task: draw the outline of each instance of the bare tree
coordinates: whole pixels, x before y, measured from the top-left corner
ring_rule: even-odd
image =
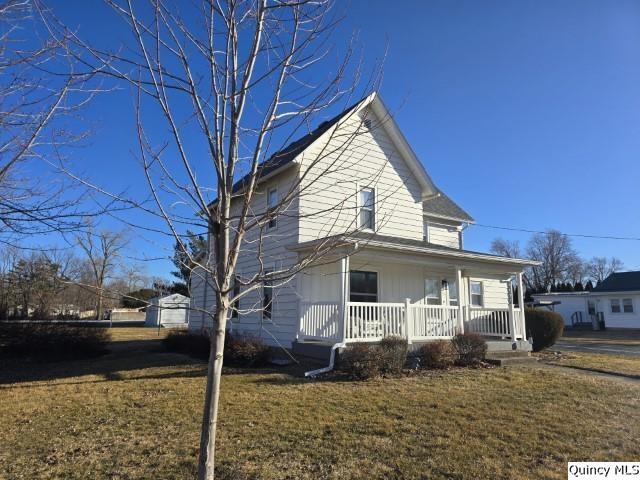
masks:
[[[494,254],[510,258],[520,258],[521,256],[520,245],[518,241],[514,241],[506,240],[502,238],[495,238],[492,242],[490,246],[490,251]]]
[[[598,283],[602,282],[606,278],[613,273],[623,270],[624,268],[623,262],[619,259],[615,257],[611,257],[608,259],[605,257],[593,257],[586,265],[586,272],[592,280]]]
[[[44,15],[37,0],[0,0],[0,242],[17,244],[16,239],[22,236],[43,233],[75,231],[81,226],[82,217],[92,214],[81,206],[86,190],[76,183],[65,181],[65,177],[58,175],[60,162],[65,162],[65,150],[84,138],[87,132],[77,127],[83,123],[77,121],[79,112],[100,89],[90,86],[95,72],[75,72],[75,63],[68,50],[68,35],[52,36],[47,27]]]
[[[527,247],[527,255],[530,259],[542,262],[542,264],[531,268],[528,276],[532,288],[540,290],[546,290],[558,282],[568,279],[575,270],[576,265],[583,263],[574,249],[570,238],[556,230],[548,230],[546,233],[533,235]]]
[[[320,215],[327,212],[296,213],[294,206],[310,191],[325,188],[312,180],[353,164],[367,155],[357,151],[357,138],[366,131],[366,114],[359,110],[380,80],[380,68],[375,66],[368,81],[361,81],[361,63],[356,60],[354,43],[337,49],[329,41],[340,19],[331,0],[230,0],[225,2],[195,1],[178,5],[160,0],[152,0],[142,9],[132,2],[105,0],[130,28],[134,44],[115,50],[88,43],[55,22],[51,28],[73,38],[74,45],[84,53],[73,58],[87,68],[133,87],[137,97],[135,109],[139,147],[138,157],[153,203],[114,193],[70,172],[70,176],[113,200],[138,209],[140,218],[165,221],[166,229],[152,231],[170,235],[176,243],[181,265],[190,265],[215,293],[215,311],[203,310],[213,324],[202,425],[198,478],[212,479],[224,343],[227,321],[238,300],[260,290],[284,285],[304,269],[339,254],[335,247],[345,243],[339,236],[328,236],[291,262],[267,266],[267,246],[284,239],[269,227],[290,215]],[[301,154],[301,145],[325,134],[330,138],[320,150],[299,161],[297,173],[276,198],[267,199],[259,185],[287,158]],[[208,250],[199,256],[188,247],[189,229],[208,238]],[[336,199],[330,210],[340,212],[356,209],[355,191]],[[238,273],[237,266],[240,255],[252,255],[260,266],[256,271]],[[311,125],[339,106],[342,111],[349,104],[344,114],[313,129]],[[151,116],[162,119],[166,128],[158,139],[146,120]],[[360,228],[352,210],[350,219],[337,230],[355,232]],[[381,172],[369,172],[372,183]],[[341,132],[336,123],[350,124]],[[302,134],[302,140],[282,148]],[[384,191],[374,201],[384,202]]]
[[[103,315],[103,304],[105,292],[105,286],[107,281],[112,278],[117,268],[119,259],[123,250],[127,245],[127,238],[123,232],[116,232],[105,230],[95,232],[90,227],[86,232],[76,237],[78,245],[86,256],[86,260],[89,266],[92,277],[92,284],[95,294],[96,319],[102,319]]]

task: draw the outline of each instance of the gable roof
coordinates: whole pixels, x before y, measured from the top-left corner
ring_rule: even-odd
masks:
[[[445,194],[443,192],[439,191],[437,195],[432,198],[428,199],[423,202],[423,211],[425,214],[446,219],[457,220],[470,223],[475,221],[473,218]]]
[[[327,131],[341,120],[346,117],[356,109],[364,99],[361,99],[356,102],[337,115],[330,119],[319,124],[315,129],[276,152],[258,166],[258,172],[257,177],[259,181],[274,172],[292,164],[296,157],[309,147]],[[242,189],[246,183],[251,178],[251,174],[247,174],[234,184],[233,189],[234,193]]]
[[[596,287],[591,291],[595,293],[606,292],[640,291],[640,271],[630,271],[628,272],[619,272],[611,274]]]
[[[427,198],[437,193],[438,189],[413,151],[377,92],[374,92],[350,106],[330,120],[323,122],[315,129],[272,155],[258,167],[258,182],[294,164],[295,159],[323,135],[348,116],[368,107],[381,119],[380,128],[384,129],[416,178],[423,191],[423,198]],[[249,173],[233,184],[233,193],[240,191],[251,177]],[[210,203],[209,207],[215,205],[216,199]]]

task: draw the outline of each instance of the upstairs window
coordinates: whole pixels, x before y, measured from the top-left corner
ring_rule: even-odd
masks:
[[[621,313],[620,299],[611,299],[610,303],[611,305],[611,313]]]
[[[279,199],[278,198],[278,192],[277,188],[272,188],[268,190],[267,197],[267,209],[270,214],[275,211],[277,207]],[[274,229],[277,225],[277,219],[275,216],[269,220],[268,225],[268,229]]]
[[[483,286],[482,282],[476,281],[470,281],[470,295],[471,305],[477,307],[482,307],[484,303],[483,300]]]
[[[623,306],[623,312],[626,313],[633,313],[634,311],[633,306],[633,302],[631,298],[626,298],[622,300]]]
[[[374,230],[375,228],[375,192],[373,188],[363,188],[360,192],[359,198],[360,206],[360,228]]]

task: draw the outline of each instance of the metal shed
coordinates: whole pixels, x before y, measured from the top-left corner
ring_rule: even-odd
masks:
[[[145,319],[145,326],[154,327],[162,326],[169,327],[188,326],[190,298],[177,293],[165,296],[154,297],[149,300],[150,304],[147,308]]]

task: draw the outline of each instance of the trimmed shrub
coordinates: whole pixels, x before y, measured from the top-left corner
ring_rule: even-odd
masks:
[[[455,362],[457,356],[457,352],[452,342],[445,340],[437,340],[435,341],[429,342],[420,347],[418,355],[421,360],[422,364],[425,368],[436,369],[444,369],[452,366]]]
[[[233,335],[228,332],[225,338],[224,357],[227,364],[244,367],[256,367],[265,365],[268,361],[270,350],[268,346],[259,338],[251,335]]]
[[[270,350],[263,342],[260,338],[248,335],[234,335],[228,332],[225,337],[224,356],[224,364],[227,365],[243,367],[255,367],[265,365],[268,361]],[[170,333],[163,340],[164,347],[169,351],[186,354],[199,359],[208,360],[210,349],[210,340],[207,335],[195,334],[182,331],[175,331]]]
[[[110,335],[107,329],[99,327],[89,327],[50,323],[0,323],[0,352],[9,356],[22,356],[44,361],[50,361],[89,358],[99,356],[107,352],[107,345],[110,339]]]
[[[408,347],[407,341],[400,337],[386,337],[378,344],[370,344],[366,343],[350,345],[340,354],[340,369],[353,378],[363,380],[383,375],[395,375],[401,373],[407,359]]]
[[[381,372],[379,356],[379,349],[377,345],[369,344],[355,344],[346,347],[340,355],[340,369],[354,379],[363,380],[380,376]]]
[[[210,346],[210,341],[208,337],[204,335],[189,333],[188,331],[180,330],[173,330],[162,340],[164,348],[168,351],[185,354],[200,359],[207,360],[209,356]]]
[[[562,335],[564,327],[564,322],[562,316],[556,312],[539,309],[525,309],[525,322],[527,335],[533,339],[533,350],[537,352],[554,345],[558,338]]]
[[[457,363],[463,366],[474,365],[479,363],[484,360],[487,349],[487,345],[485,339],[480,335],[473,333],[465,333],[456,335],[451,342],[457,354]]]
[[[402,372],[407,360],[408,348],[408,344],[406,339],[396,336],[390,336],[382,339],[382,340],[378,346],[380,362],[380,369],[383,374],[398,374]]]

